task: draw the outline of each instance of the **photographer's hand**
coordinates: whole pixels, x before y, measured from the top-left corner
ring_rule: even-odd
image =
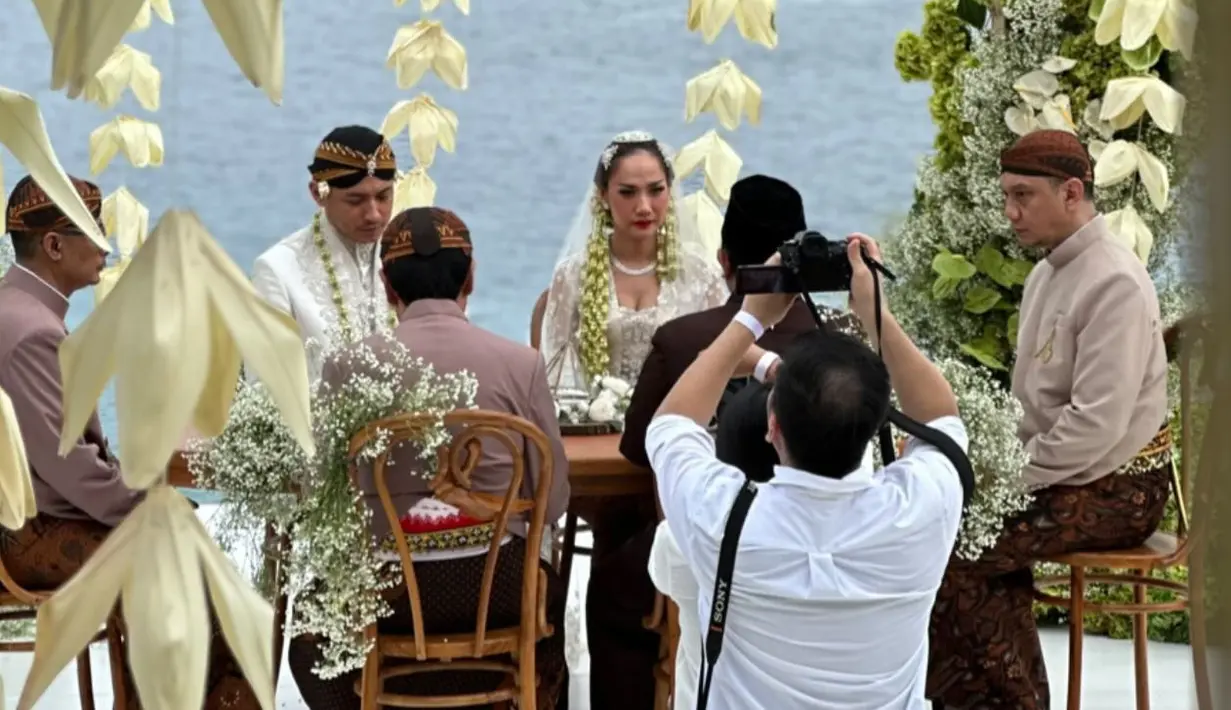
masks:
[[[870,339],[875,339],[876,329],[876,308],[878,284],[863,257],[862,248],[870,259],[880,262],[881,256],[878,245],[872,238],[860,233],[847,235],[847,253],[852,269],[851,287],[848,304],[850,309],[859,319]],[[882,320],[887,312],[882,292],[880,300],[880,307]]]

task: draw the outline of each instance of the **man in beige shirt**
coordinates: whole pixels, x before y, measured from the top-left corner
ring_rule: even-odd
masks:
[[[933,610],[928,695],[940,707],[1011,707],[1030,710],[1050,708],[1047,676],[1033,616],[1031,565],[1039,559],[1070,552],[1134,547],[1143,543],[1159,526],[1170,491],[1170,433],[1167,428],[1166,357],[1155,288],[1139,258],[1113,236],[1093,203],[1092,168],[1086,148],[1068,132],[1045,130],[1025,135],[1001,155],[1005,214],[1024,246],[1041,248],[1046,254],[1027,278],[1022,301],[1012,388],[1025,410],[1018,432],[1030,460],[1021,475],[1035,497],[1027,511],[1007,521],[1002,538],[975,563],[953,557]]]
[[[537,425],[552,443],[552,471],[545,519],[555,521],[565,513],[569,498],[568,466],[543,358],[537,351],[480,328],[467,320],[465,306],[474,284],[473,248],[468,228],[453,212],[431,206],[404,210],[390,222],[379,245],[386,296],[400,319],[391,339],[380,333],[363,341],[379,359],[392,348],[402,347],[442,372],[469,371],[478,381],[476,404],[482,410],[512,413]],[[415,534],[410,542],[415,556],[415,570],[427,634],[473,633],[490,533],[464,521],[432,496],[425,479],[413,470],[415,456],[396,457],[386,480],[395,505],[416,521],[416,529],[432,528]],[[564,582],[548,563],[539,565],[547,579],[547,621],[555,626],[555,634],[536,645],[535,662],[539,678],[538,707],[551,709],[566,688],[564,609],[566,600]],[[359,710],[360,700],[353,690],[358,671],[327,680],[311,672],[320,652],[316,640],[301,635],[290,642],[288,664],[310,710]],[[501,548],[494,574],[487,616],[489,628],[518,625],[526,524],[510,520],[510,537]],[[391,693],[450,694],[488,690],[490,674],[462,671],[421,677],[407,687],[408,679],[389,679],[385,684]],[[509,451],[493,440],[482,447],[482,457],[469,478],[474,492],[505,494],[514,469]],[[412,633],[412,618],[404,584],[389,599],[393,615],[380,621],[381,629],[396,633]],[[361,359],[340,355],[325,361],[321,381],[335,386],[345,382]],[[387,519],[369,481],[361,478],[369,506],[373,508],[372,529],[377,536],[388,532]],[[540,467],[532,461],[526,472],[526,495],[538,484]]]

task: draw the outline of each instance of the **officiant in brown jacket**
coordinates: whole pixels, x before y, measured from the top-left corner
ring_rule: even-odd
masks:
[[[0,531],[0,557],[14,582],[29,590],[53,591],[72,577],[144,497],[124,484],[120,466],[103,435],[97,412],[92,415],[81,438],[64,458],[58,454],[62,418],[62,383],[58,352],[67,332],[65,320],[71,294],[96,284],[105,263],[105,253],[77,228],[30,176],[18,182],[7,201],[5,217],[17,262],[0,279],[0,385],[11,399],[29,461],[38,514],[17,532]],[[260,707],[214,624],[205,709],[255,710]],[[96,221],[101,217],[101,196],[97,185],[73,177],[73,185]],[[141,708],[130,677],[127,684],[127,710]]]
[[[651,495],[641,500],[613,500],[598,512],[593,523],[594,544],[591,575],[587,595],[587,632],[591,661],[591,707],[595,710],[653,708],[654,667],[658,663],[659,635],[643,628],[643,619],[651,613],[656,592],[648,574],[649,555],[658,521],[656,500]],[[619,449],[627,459],[646,466],[645,436],[650,420],[674,384],[702,350],[709,346],[739,310],[743,299],[734,293],[736,269],[745,265],[762,265],[782,244],[808,228],[801,196],[790,184],[770,176],[752,175],[734,183],[724,219],[717,258],[733,295],[721,306],[681,316],[659,326],[652,339],[652,348],[636,382],[625,420]],[[781,322],[764,334],[757,344],[769,352],[781,352],[799,335],[817,328],[806,304],[798,300]],[[824,323],[850,333],[859,333],[854,317],[823,306],[817,308]],[[735,390],[746,381],[732,381],[731,391]]]
[[[539,426],[552,443],[553,469],[545,520],[558,520],[566,510],[569,497],[568,465],[543,359],[537,351],[488,331],[468,321],[464,307],[474,287],[475,263],[469,229],[454,212],[436,207],[418,207],[401,212],[388,224],[381,241],[382,277],[389,302],[397,309],[399,322],[392,336],[376,333],[363,341],[379,361],[390,348],[402,347],[440,372],[469,372],[478,380],[477,408],[517,415]],[[449,514],[434,515],[444,504],[432,498],[427,479],[413,468],[416,457],[394,455],[387,483],[395,505],[416,521],[416,533],[410,538],[426,633],[433,634],[473,633],[489,542],[475,543],[484,533]],[[540,563],[547,579],[547,620],[557,631],[536,645],[535,662],[539,678],[538,705],[541,709],[563,707],[567,697],[563,581],[547,562]],[[288,663],[309,710],[359,710],[360,701],[354,690],[359,671],[324,680],[311,671],[322,653],[316,639],[301,635],[290,642]],[[487,614],[489,628],[517,625],[520,614],[525,535],[525,521],[510,519],[510,539],[502,545],[495,569]],[[426,695],[472,693],[491,689],[499,674],[463,670],[450,673],[419,674],[387,679],[385,686],[390,693]],[[504,495],[513,471],[510,453],[501,445],[483,446],[480,460],[469,476],[475,492]],[[413,622],[405,585],[400,583],[387,597],[393,615],[378,622],[381,631],[411,634]],[[322,383],[341,388],[365,358],[350,358],[345,350],[324,362]],[[368,474],[360,482],[372,512],[371,531],[387,545],[388,522]],[[526,490],[537,486],[539,467],[527,466]],[[469,525],[472,531],[460,535],[458,525]]]

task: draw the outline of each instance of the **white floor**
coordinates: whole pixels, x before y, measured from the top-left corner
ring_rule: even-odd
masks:
[[[1085,644],[1085,677],[1083,683],[1083,710],[1123,710],[1134,707],[1132,653],[1130,643],[1098,637],[1087,637]],[[1170,644],[1152,644],[1150,650],[1150,685],[1152,706],[1161,710],[1195,710],[1191,653],[1189,646]],[[1052,683],[1053,708],[1063,708],[1066,692],[1067,637],[1064,629],[1048,629],[1042,635]],[[570,639],[570,709],[588,710],[588,659],[582,635],[580,640]],[[0,676],[3,680],[5,708],[15,707],[31,661],[29,654],[0,654]],[[71,665],[55,682],[37,706],[37,710],[68,710],[79,706],[75,671]],[[104,645],[97,645],[92,652],[95,697],[100,710],[110,707],[108,661]],[[287,710],[306,710],[284,662],[277,692],[278,707]],[[576,561],[570,590],[574,595],[584,588],[588,572],[588,561],[580,557]],[[202,506],[202,517],[208,519],[209,506]],[[576,599],[570,606],[575,610],[582,608]],[[575,614],[568,622],[574,624],[579,620]]]

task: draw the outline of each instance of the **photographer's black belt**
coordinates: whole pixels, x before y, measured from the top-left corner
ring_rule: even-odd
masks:
[[[739,540],[751,505],[758,492],[755,482],[747,481],[736,496],[726,522],[718,556],[709,622],[703,650],[704,656],[698,679],[696,710],[706,710],[715,666],[721,652],[731,597],[733,574]],[[884,466],[897,459],[889,424],[892,424],[908,434],[936,447],[955,467],[962,487],[963,497],[963,513],[971,498],[975,483],[973,468],[966,454],[951,437],[944,433],[912,419],[894,409],[890,409],[886,422],[879,432],[879,442]],[[866,258],[874,279],[877,349],[880,355],[882,322],[879,275],[882,271],[892,277],[880,264]],[[810,295],[802,293],[819,327],[824,327]]]

